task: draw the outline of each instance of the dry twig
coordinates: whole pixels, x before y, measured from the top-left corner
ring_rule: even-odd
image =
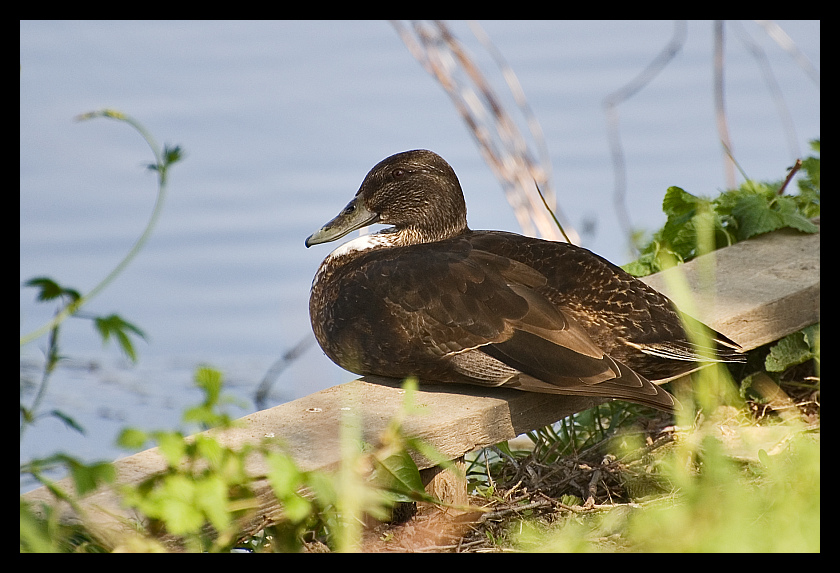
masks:
[[[578,234],[565,223],[566,233],[545,210],[535,185],[545,190],[547,204],[554,204],[554,194],[550,179],[550,167],[541,130],[527,105],[523,92],[510,67],[506,65],[496,50],[488,47],[500,66],[511,90],[528,120],[532,135],[537,141],[543,157],[542,163],[535,161],[524,137],[503,106],[487,80],[461,43],[454,36],[444,22],[413,22],[411,31],[401,23],[394,20],[393,25],[411,53],[445,90],[472,133],[485,160],[501,183],[506,196],[525,234],[537,235],[554,240],[562,240],[565,234],[570,242],[579,242]],[[482,31],[476,33],[485,46],[492,46],[486,34]],[[471,24],[474,30],[480,30],[477,24]],[[559,219],[566,219],[558,212]]]

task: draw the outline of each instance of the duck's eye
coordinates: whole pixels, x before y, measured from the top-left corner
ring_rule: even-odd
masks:
[[[393,170],[391,174],[394,179],[400,179],[404,178],[407,172],[403,169],[399,168]]]

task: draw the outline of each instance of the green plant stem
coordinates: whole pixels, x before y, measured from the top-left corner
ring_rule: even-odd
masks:
[[[572,242],[569,238],[554,212],[549,205],[546,200],[541,190],[535,179],[535,185],[539,195],[545,207],[552,217],[559,230],[560,230],[567,243],[572,244]]]
[[[44,397],[48,383],[49,377],[53,370],[58,359],[57,352],[57,346],[58,328],[56,327],[50,330],[49,344],[47,354],[47,360],[37,394],[29,410],[30,414],[34,415]],[[20,438],[22,441],[24,429],[30,423],[24,416],[20,429]]]
[[[159,147],[147,130],[134,119],[120,112],[106,109],[80,115],[76,119],[81,121],[101,117],[105,117],[125,122],[136,130],[144,139],[151,149],[156,161],[151,167],[158,172],[159,187],[156,200],[152,214],[148,223],[142,234],[124,258],[109,274],[86,294],[75,301],[68,304],[47,323],[35,330],[20,337],[20,343],[21,347],[60,325],[65,319],[74,314],[85,304],[95,297],[117,277],[130,263],[142,248],[150,236],[161,214],[166,193],[168,159],[163,156]]]

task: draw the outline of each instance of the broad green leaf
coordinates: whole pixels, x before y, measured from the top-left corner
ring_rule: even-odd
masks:
[[[802,332],[800,331],[789,335],[782,339],[771,348],[770,352],[765,360],[765,367],[768,372],[781,372],[792,366],[802,363],[810,359],[814,358],[814,354],[809,347]]]
[[[425,493],[417,465],[404,449],[383,459],[376,459],[376,466],[373,481],[379,487],[390,492],[393,496],[393,501],[408,502],[422,500],[427,500],[431,497]]]
[[[183,475],[172,475],[166,477],[161,488],[146,499],[152,503],[145,506],[149,509],[141,508],[149,515],[164,521],[169,532],[176,535],[182,535],[199,532],[205,520],[203,513],[196,505],[196,486],[192,479]]]
[[[808,233],[814,233],[819,232],[819,227],[813,223],[807,218],[798,212],[798,206],[795,198],[791,196],[778,197],[777,204],[779,213],[784,225]]]
[[[228,487],[224,480],[219,476],[214,474],[210,474],[202,479],[196,480],[195,487],[195,497],[197,505],[203,512],[208,520],[218,532],[230,527],[231,517],[228,511]]]
[[[691,217],[701,199],[691,194],[676,186],[668,187],[664,197],[662,208],[664,213],[670,218],[674,217],[677,218],[682,217],[684,218]]]
[[[740,222],[738,233],[739,240],[743,240],[756,235],[776,230],[784,226],[784,221],[778,212],[771,209],[765,197],[758,195],[744,195],[738,199],[733,209],[732,213]]]

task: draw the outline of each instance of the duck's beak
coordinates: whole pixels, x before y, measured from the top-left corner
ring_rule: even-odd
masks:
[[[307,248],[313,245],[333,241],[338,239],[353,231],[378,222],[380,214],[369,211],[365,206],[363,201],[357,196],[334,218],[306,239],[305,244]]]

